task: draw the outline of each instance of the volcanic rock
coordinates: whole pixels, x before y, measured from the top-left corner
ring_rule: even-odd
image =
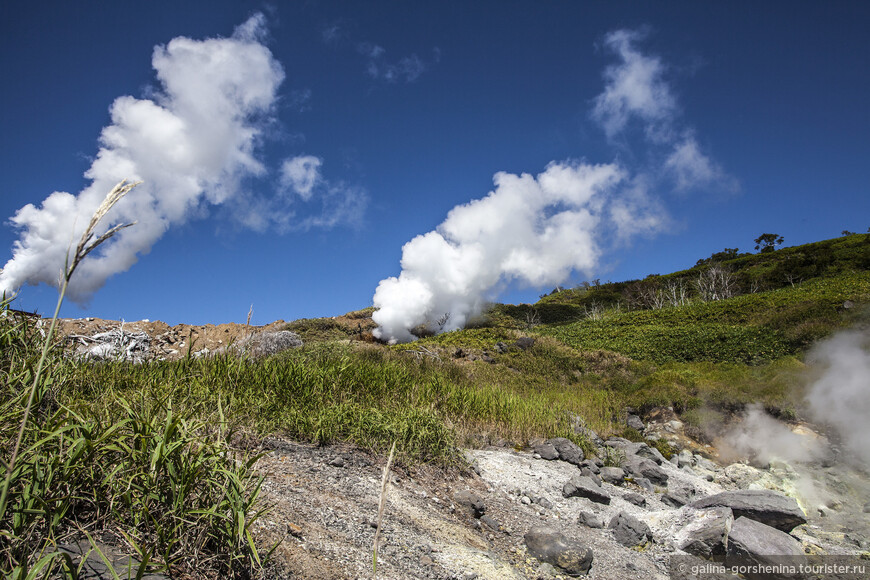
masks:
[[[553,446],[559,454],[559,458],[562,460],[575,465],[580,466],[584,458],[584,454],[581,448],[566,438],[560,437],[548,439],[545,443]]]
[[[652,539],[652,533],[648,525],[631,515],[625,512],[619,512],[613,517],[608,525],[609,529],[613,530],[614,539],[621,544],[627,547],[643,546]]]
[[[624,483],[625,471],[619,467],[602,467],[600,470],[600,478],[605,482],[615,485],[621,485]]]
[[[721,493],[694,501],[691,506],[697,508],[720,506],[729,507],[733,511],[735,518],[745,517],[773,527],[788,533],[796,526],[806,523],[806,518],[795,500],[781,493],[770,490],[739,490]]]
[[[559,453],[553,445],[549,443],[543,443],[534,447],[534,451],[543,459],[548,460],[554,460],[559,458]]]
[[[591,567],[593,560],[592,550],[586,546],[566,537],[556,529],[545,527],[535,527],[525,534],[524,540],[530,554],[539,560],[552,565],[569,576],[577,576],[587,573]]]
[[[714,507],[696,511],[689,507],[691,519],[688,524],[678,531],[675,536],[675,544],[681,549],[694,555],[709,559],[715,556],[721,556],[725,554],[729,535],[734,520],[732,511],[725,507]]]
[[[594,502],[604,504],[609,504],[611,500],[610,496],[589,477],[580,475],[576,475],[564,484],[562,491],[563,497],[567,498],[574,497],[584,497]]]
[[[623,467],[628,472],[637,478],[643,477],[649,480],[655,485],[666,486],[668,481],[668,474],[653,461],[634,455],[627,457]]]
[[[467,490],[461,490],[453,494],[453,500],[464,509],[464,511],[475,518],[479,518],[485,514],[486,507],[482,499],[475,494]]]
[[[738,565],[742,566],[753,565],[772,565],[777,563],[777,557],[790,556],[789,564],[793,565],[806,564],[806,559],[800,542],[788,534],[784,532],[744,516],[736,519],[733,524],[728,539],[726,561],[727,566]],[[783,577],[766,574],[757,575],[747,572],[746,578],[760,578]]]

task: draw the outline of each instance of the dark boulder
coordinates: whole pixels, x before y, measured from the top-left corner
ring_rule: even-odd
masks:
[[[552,565],[562,572],[570,576],[577,576],[587,573],[592,566],[593,554],[590,548],[565,536],[556,529],[544,527],[535,527],[525,534],[524,540],[530,554],[539,560]]]
[[[701,510],[690,510],[690,521],[675,534],[675,543],[679,548],[691,554],[708,559],[725,555],[729,535],[734,519],[730,509],[723,507],[715,507]]]
[[[788,534],[772,527],[744,516],[736,519],[733,524],[728,539],[727,551],[725,562],[727,566],[771,566],[783,563],[782,557],[788,557],[788,563],[793,566],[797,566],[808,563],[800,542]],[[765,574],[754,574],[750,571],[745,573],[746,578],[786,578],[799,576],[789,576]]]
[[[650,480],[653,484],[666,487],[669,477],[665,471],[652,460],[643,458],[636,455],[627,456],[623,466],[625,470],[636,478],[642,477]]]
[[[652,540],[652,533],[648,525],[631,515],[625,512],[619,512],[613,517],[607,527],[613,531],[614,539],[621,544],[627,547],[643,546]]]
[[[574,497],[584,497],[594,502],[604,504],[609,504],[611,500],[610,496],[589,477],[580,475],[576,475],[564,484],[562,491],[563,497],[567,498]]]
[[[642,495],[638,493],[630,492],[622,496],[623,499],[628,502],[639,507],[646,507],[646,498]]]
[[[718,506],[729,507],[733,512],[735,518],[746,517],[785,532],[790,532],[794,527],[806,523],[806,518],[795,500],[781,493],[770,490],[740,490],[721,493],[694,501],[690,505],[696,508],[704,508]]]
[[[562,460],[575,465],[580,466],[584,459],[584,454],[581,448],[566,438],[560,437],[548,439],[545,443],[553,446],[559,454],[559,458]]]
[[[559,453],[553,445],[549,443],[543,443],[534,447],[534,451],[543,459],[548,460],[554,460],[559,458]]]

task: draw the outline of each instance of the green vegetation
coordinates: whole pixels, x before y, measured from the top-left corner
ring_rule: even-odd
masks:
[[[250,528],[263,511],[255,451],[264,435],[277,434],[317,443],[344,441],[384,453],[395,442],[397,461],[462,465],[457,446],[495,444],[522,446],[532,437],[567,436],[592,453],[594,449],[574,428],[579,421],[602,434],[642,439],[643,435],[624,428],[626,406],[643,412],[670,405],[692,429],[713,427],[749,403],[759,402],[781,417],[795,416],[802,355],[813,342],[853,323],[870,299],[870,235],[856,234],[834,240],[747,255],[729,248],[683,272],[623,283],[594,283],[550,294],[533,305],[495,305],[464,329],[390,347],[372,340],[371,308],[332,318],[298,320],[286,326],[304,338],[306,346],[258,360],[230,355],[139,364],[85,362],[66,355],[58,343],[49,343],[43,373],[38,373],[44,340],[28,319],[15,316],[4,302],[0,326],[0,457],[11,465],[19,426],[24,428],[0,519],[0,571],[20,579],[51,573],[75,576],[74,563],[56,548],[70,537],[132,546],[147,569],[247,576],[260,565],[269,546],[257,546]],[[674,451],[661,442],[658,449],[667,456]]]
[[[847,301],[870,302],[870,272],[853,272],[813,280],[801,285],[763,293],[742,295],[726,300],[711,302],[697,302],[651,310],[640,310],[627,312],[611,310],[597,319],[541,326],[539,332],[552,336],[574,347],[606,349],[621,353],[638,360],[648,360],[660,363],[672,361],[738,362],[748,364],[758,364],[801,352],[814,342],[850,322],[848,312],[841,306]]]
[[[250,527],[259,515],[256,507],[260,481],[251,470],[254,458],[240,459],[226,444],[229,433],[222,431],[225,422],[216,421],[217,429],[209,429],[190,407],[174,408],[171,397],[144,392],[119,395],[117,381],[89,382],[87,387],[75,385],[85,365],[61,357],[59,349],[49,351],[46,370],[38,380],[29,417],[24,417],[42,340],[26,320],[7,315],[0,321],[2,396],[0,407],[0,432],[11,434],[24,424],[21,451],[12,471],[0,526],[0,567],[6,576],[23,578],[58,567],[73,576],[74,562],[56,547],[67,537],[107,535],[125,539],[138,554],[144,570],[152,561],[158,569],[183,569],[202,562],[192,562],[191,554],[206,553],[215,572],[240,572],[260,559],[250,534]],[[12,456],[13,441],[3,436],[0,445],[5,462]],[[118,364],[91,368],[103,374]]]

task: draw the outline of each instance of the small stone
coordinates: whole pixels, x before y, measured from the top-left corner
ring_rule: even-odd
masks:
[[[533,347],[535,343],[535,339],[531,337],[522,337],[517,339],[514,344],[518,347],[523,350],[527,350]]]
[[[661,496],[661,500],[664,504],[674,508],[680,508],[688,503],[682,499],[679,495],[674,495],[668,492]]]
[[[486,525],[493,530],[498,531],[502,531],[501,524],[490,515],[483,515],[480,519],[481,522]]]
[[[667,473],[653,461],[636,455],[633,455],[626,458],[625,467],[626,471],[632,474],[637,478],[645,478],[649,480],[654,484],[666,487],[668,479]]]
[[[585,467],[581,469],[581,475],[588,477],[598,486],[601,487],[602,485],[602,480],[598,475],[588,468]]]
[[[462,507],[464,511],[475,518],[479,518],[486,512],[486,507],[482,499],[475,494],[467,490],[461,490],[453,494],[453,500]]]
[[[601,466],[598,465],[595,460],[589,459],[585,459],[581,464],[581,472],[583,468],[589,469],[592,473],[600,474]]]
[[[648,479],[644,477],[637,477],[632,481],[637,485],[646,491],[651,493],[655,493],[655,487],[652,482]]]
[[[589,511],[580,511],[578,515],[578,523],[587,527],[595,529],[600,529],[604,527],[604,522],[600,517]]]
[[[641,419],[637,415],[629,414],[626,421],[627,426],[638,431],[644,431],[645,426]]]
[[[651,447],[646,444],[642,444],[635,453],[636,455],[650,460],[660,465],[668,460],[655,448]]]
[[[622,496],[624,500],[635,505],[639,507],[646,507],[646,499],[641,494],[630,492]]]
[[[339,456],[330,461],[329,464],[330,466],[339,467],[344,467],[345,465],[345,460],[343,457]]]

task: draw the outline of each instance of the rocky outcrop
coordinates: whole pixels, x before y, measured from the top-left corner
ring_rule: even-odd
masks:
[[[718,506],[728,507],[733,511],[735,518],[746,517],[785,532],[791,531],[794,527],[806,523],[806,518],[795,500],[781,493],[770,490],[740,490],[721,493],[694,501],[690,505],[696,508],[704,508]]]

